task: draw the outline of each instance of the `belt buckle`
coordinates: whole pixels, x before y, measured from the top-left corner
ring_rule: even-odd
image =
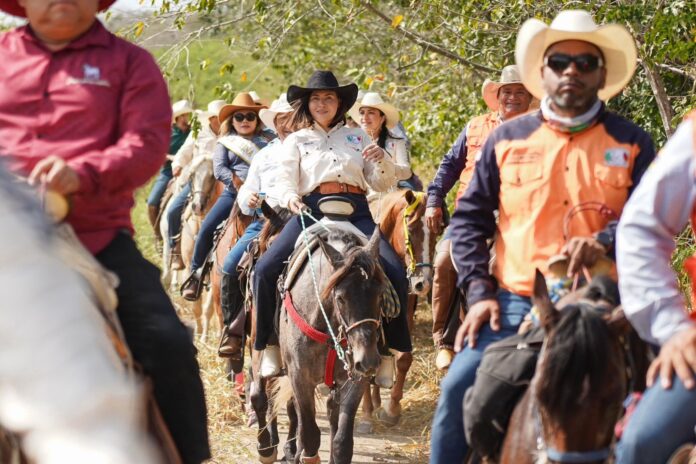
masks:
[[[339,187],[341,192],[343,193],[347,193],[348,190],[347,186],[348,188],[347,184],[343,183],[339,183]]]

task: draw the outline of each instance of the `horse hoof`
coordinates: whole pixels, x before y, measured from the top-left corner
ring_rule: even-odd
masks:
[[[286,463],[294,463],[297,452],[296,444],[294,439],[291,441],[285,443],[284,450],[284,455],[285,455],[284,459]]]
[[[262,455],[260,451],[259,452],[259,462],[263,464],[274,464],[277,458],[277,448],[273,448],[271,455],[266,457]]]
[[[401,417],[401,413],[393,416],[389,415],[385,409],[380,409],[377,414],[378,419],[390,427],[397,425],[399,422]]]
[[[362,420],[357,423],[356,432],[362,434],[373,434],[374,430],[374,426],[370,420]]]

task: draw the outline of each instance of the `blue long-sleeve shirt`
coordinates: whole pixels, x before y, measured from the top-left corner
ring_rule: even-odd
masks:
[[[442,207],[444,199],[458,180],[466,165],[467,151],[467,125],[459,135],[451,148],[444,157],[432,182],[428,185],[427,192],[427,207]]]
[[[215,147],[213,157],[214,175],[216,179],[224,184],[229,191],[236,192],[236,189],[232,181],[235,175],[243,181],[246,180],[249,168],[249,164],[226,147],[219,142]],[[271,138],[269,134],[265,132],[255,136],[250,140],[260,149],[266,146]]]

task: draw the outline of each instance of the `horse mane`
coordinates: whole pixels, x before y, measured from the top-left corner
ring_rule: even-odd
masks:
[[[269,245],[270,239],[280,232],[293,215],[289,209],[278,207],[274,208],[277,215],[276,217],[265,221],[265,222],[259,235],[258,241],[259,245],[259,254],[263,254],[267,249]]]
[[[344,259],[340,268],[335,271],[329,278],[321,296],[322,300],[327,300],[335,287],[353,270],[357,267],[361,268],[373,282],[379,285],[383,285],[386,279],[378,261],[371,256],[369,252],[364,249],[356,236],[350,232],[338,230],[330,233],[328,238],[330,242],[343,241],[347,247],[343,250]]]
[[[397,203],[404,199],[405,193],[408,190],[397,190],[386,193],[374,200],[381,202],[379,217],[377,223],[387,225],[393,228],[393,224],[390,224],[390,218],[395,217],[392,213]],[[400,212],[403,208],[399,208]]]
[[[206,162],[212,162],[212,156],[210,155],[202,155],[195,157],[191,162],[190,172],[193,172],[197,170],[200,166],[202,164]]]

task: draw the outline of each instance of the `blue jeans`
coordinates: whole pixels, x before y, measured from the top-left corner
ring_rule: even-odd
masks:
[[[219,224],[220,224],[229,216],[237,194],[225,189],[210,210],[203,221],[195,242],[193,256],[191,264],[191,270],[194,271],[198,269],[204,264],[205,260],[213,245],[213,241],[215,230]]]
[[[168,237],[169,245],[172,249],[175,245],[175,238],[181,233],[182,220],[182,216],[186,203],[191,191],[190,182],[182,190],[172,201],[166,213],[168,222]]]
[[[230,250],[226,256],[223,263],[223,273],[227,274],[236,278],[238,277],[237,267],[242,257],[248,246],[260,233],[265,222],[265,219],[257,219],[248,226],[244,233]]]
[[[679,379],[675,375],[672,388],[667,391],[659,385],[659,381],[646,391],[630,419],[621,439],[616,448],[616,464],[657,464],[665,463],[673,452],[683,444],[694,441],[696,437],[694,430],[696,423],[696,389],[687,390]]]
[[[493,343],[516,333],[525,315],[530,311],[532,304],[530,298],[514,294],[500,289],[498,296],[501,313],[500,319],[501,327],[498,332],[494,332],[487,323],[482,326],[479,332],[475,349],[466,347],[455,356],[446,375],[440,385],[441,392],[433,422],[431,437],[431,464],[443,464],[462,463],[468,451],[468,446],[465,440],[463,417],[463,401],[466,390],[474,384],[477,369],[481,361],[485,348]]]
[[[148,197],[147,202],[148,206],[154,206],[159,207],[163,196],[166,190],[168,184],[173,177],[173,175],[170,168],[169,173],[161,171],[154,183]]]

